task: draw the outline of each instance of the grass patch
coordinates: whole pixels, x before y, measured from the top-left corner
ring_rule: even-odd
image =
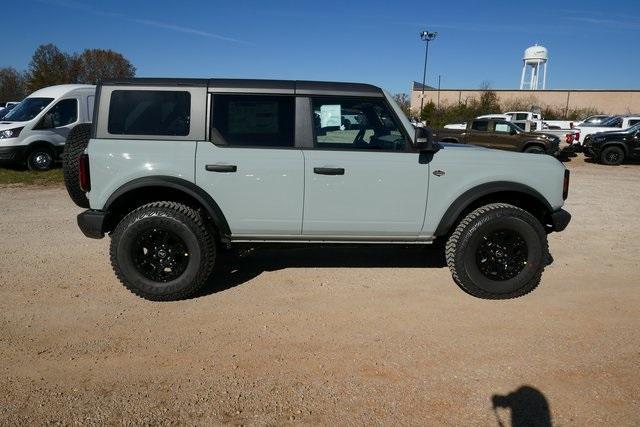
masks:
[[[39,172],[21,169],[4,168],[0,168],[0,185],[59,185],[63,183],[63,172],[62,168],[57,168],[47,171]]]

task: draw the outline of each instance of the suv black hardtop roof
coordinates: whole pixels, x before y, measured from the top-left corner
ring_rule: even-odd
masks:
[[[297,94],[304,95],[341,94],[379,96],[383,95],[382,89],[373,85],[361,83],[335,82],[287,80],[251,79],[224,79],[220,78],[208,79],[184,78],[128,78],[126,79],[118,79],[106,80],[98,84],[106,86],[125,85],[158,86],[175,86],[204,87],[218,91],[245,92],[260,92]]]

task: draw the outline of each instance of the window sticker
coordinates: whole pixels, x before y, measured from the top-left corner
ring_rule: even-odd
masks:
[[[320,128],[331,127],[340,127],[342,123],[341,122],[341,105],[321,105],[320,110]]]

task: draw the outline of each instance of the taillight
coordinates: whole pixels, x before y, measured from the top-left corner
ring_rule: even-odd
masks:
[[[580,132],[576,132],[575,134],[575,138],[574,136],[576,142],[579,142],[580,138]]]
[[[570,175],[570,171],[566,168],[564,173],[563,192],[563,200],[566,200],[568,196],[569,189]]]
[[[566,134],[566,143],[571,144],[573,143],[574,138],[573,134]]]
[[[89,157],[88,154],[82,154],[79,158],[79,183],[82,190],[86,192],[89,192],[91,188],[90,177]]]

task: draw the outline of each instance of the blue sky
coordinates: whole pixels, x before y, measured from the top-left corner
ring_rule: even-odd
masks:
[[[640,88],[640,5],[637,0],[599,0],[537,1],[526,5],[521,1],[461,0],[445,2],[420,1],[250,0],[220,1],[112,0],[20,0],[3,3],[3,42],[0,46],[0,65],[25,69],[35,48],[42,43],[52,43],[69,52],[92,48],[108,48],[121,52],[135,64],[139,76],[271,78],[349,81],[361,81],[380,85],[392,92],[408,92],[411,80],[421,80],[424,48],[417,35],[423,27],[440,33],[430,47],[427,83],[435,86],[439,74],[444,88],[478,88],[484,80],[494,88],[515,88],[519,82],[523,49],[534,43],[544,44],[550,51],[548,88]]]

